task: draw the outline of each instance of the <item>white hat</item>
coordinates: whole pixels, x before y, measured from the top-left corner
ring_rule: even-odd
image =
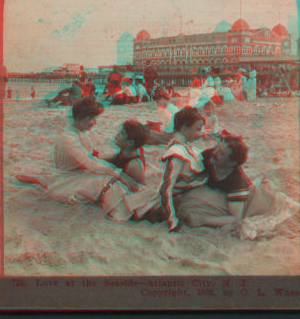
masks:
[[[137,75],[136,74],[135,79],[144,81],[144,77],[141,75]]]
[[[220,77],[216,77],[214,80],[214,82],[215,84],[220,83],[221,83],[221,81]]]
[[[134,73],[130,72],[126,72],[128,73],[125,73],[124,77],[127,78],[133,79],[134,77]]]
[[[207,81],[207,85],[213,87],[214,85],[214,81],[212,77],[210,76],[205,80]]]

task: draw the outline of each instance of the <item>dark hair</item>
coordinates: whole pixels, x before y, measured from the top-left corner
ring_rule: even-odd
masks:
[[[102,105],[97,101],[92,98],[88,97],[79,101],[73,106],[72,111],[73,117],[75,121],[77,120],[81,120],[87,117],[95,117],[103,113],[104,109]]]
[[[196,122],[201,120],[205,126],[206,120],[203,116],[201,116],[197,109],[193,107],[188,106],[178,111],[174,116],[174,132],[178,132],[182,127],[184,124],[188,127],[192,126]]]
[[[156,97],[156,100],[164,99],[168,101],[169,100],[169,96],[168,95],[163,89],[159,88],[158,88],[155,93]]]
[[[148,138],[148,134],[146,129],[145,126],[138,122],[133,120],[128,120],[123,123],[123,128],[126,132],[127,136],[127,139],[130,140],[134,141],[134,145],[136,149],[141,147],[147,142]]]
[[[230,156],[231,161],[236,161],[237,165],[241,165],[245,163],[247,159],[248,152],[248,148],[245,144],[242,139],[242,137],[234,136],[223,136],[222,138],[221,136],[221,141],[225,142],[231,150],[232,152]]]
[[[145,82],[141,79],[136,79],[134,80],[143,85],[143,82]]]
[[[205,103],[203,109],[207,109],[212,108],[210,109],[214,110],[214,104],[210,101],[209,101]]]
[[[121,82],[119,81],[111,81],[110,84],[112,89],[115,89],[120,88],[121,90]]]
[[[118,73],[120,72],[118,67],[117,66],[113,66],[113,72]]]

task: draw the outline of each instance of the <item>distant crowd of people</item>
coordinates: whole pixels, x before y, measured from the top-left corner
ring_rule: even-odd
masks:
[[[144,76],[142,75],[134,75],[133,73],[129,73],[124,77],[115,66],[108,76],[107,80],[107,84],[103,92],[103,97],[111,102],[110,104],[115,105],[119,105],[153,101],[154,100],[158,100],[163,93],[169,97],[175,97],[175,92],[173,87],[168,86],[164,89],[160,86],[157,80],[157,73],[155,69],[150,65],[148,65],[144,72]]]
[[[40,107],[72,106],[79,99],[85,97],[97,97],[101,96],[112,105],[123,105],[158,100],[163,96],[170,98],[180,97],[180,93],[174,89],[172,83],[165,82],[162,86],[156,68],[148,61],[145,69],[143,75],[130,72],[126,74],[122,74],[117,66],[114,66],[112,71],[108,75],[105,88],[102,92],[97,92],[96,87],[91,78],[90,79],[82,66],[78,80],[74,80],[71,87],[60,91],[53,99],[45,99]],[[213,68],[204,76],[195,76],[189,89],[190,93],[191,103],[195,106],[203,106],[209,99],[216,105],[235,100],[253,100],[259,97],[280,96],[292,96],[292,92],[289,84],[282,74],[276,80],[274,76],[262,75],[257,76],[257,71],[252,65],[246,70],[240,68],[235,72],[225,69],[221,75],[219,68]],[[12,99],[13,92],[10,86],[6,92],[6,99]],[[30,97],[35,100],[36,93],[34,87],[31,87]],[[20,101],[20,93],[17,89],[15,98]]]

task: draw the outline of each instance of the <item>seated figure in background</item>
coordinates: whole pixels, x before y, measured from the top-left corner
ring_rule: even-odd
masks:
[[[48,107],[50,108],[62,106],[72,106],[80,100],[82,95],[82,90],[80,86],[78,81],[74,81],[71,88],[64,89],[60,91],[56,97],[50,100],[45,100],[46,104],[38,106],[41,107]]]
[[[137,89],[137,103],[142,102],[149,102],[150,100],[150,96],[149,96],[145,87],[143,84],[144,82],[144,80],[142,76],[136,76],[135,79],[135,81]]]
[[[211,98],[216,95],[216,91],[214,88],[214,82],[212,77],[210,76],[208,76],[201,87],[201,95],[197,102],[197,104],[195,104],[195,107],[199,109],[203,107],[206,102],[211,101]]]
[[[195,77],[191,85],[189,92],[189,105],[194,106],[198,103],[198,101],[201,96],[201,91],[200,87],[201,85],[201,81],[196,77]]]
[[[232,93],[230,88],[232,84],[233,80],[229,77],[228,76],[224,79],[223,84],[223,86],[220,86],[222,85],[218,83],[218,86],[216,86],[216,89],[219,94],[223,96],[224,103],[225,102],[229,102],[234,100],[234,97]]]
[[[156,103],[157,104],[156,115],[156,122],[147,121],[147,127],[149,130],[149,138],[146,145],[154,145],[167,144],[171,139],[174,135],[173,124],[174,116],[179,110],[175,105],[171,103],[169,99],[168,94],[164,92],[160,92],[160,94]]]
[[[136,91],[134,87],[133,87],[131,83],[131,79],[129,78],[124,78],[122,84],[123,92],[125,95],[125,104],[129,104],[136,103]]]
[[[205,129],[203,135],[202,133],[202,138],[204,139],[208,139],[219,136],[218,135],[219,127],[218,121],[218,118],[214,111],[215,109],[214,104],[210,101],[206,103],[203,108],[203,114],[206,119]]]

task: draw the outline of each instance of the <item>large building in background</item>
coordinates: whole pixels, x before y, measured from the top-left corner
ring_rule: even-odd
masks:
[[[239,18],[232,26],[226,21],[221,21],[212,33],[203,34],[187,35],[180,34],[176,36],[151,39],[149,33],[144,30],[140,31],[134,41],[133,54],[133,64],[137,66],[144,66],[149,59],[153,65],[161,66],[172,65],[187,65],[202,66],[206,65],[214,66],[231,62],[243,61],[247,58],[270,57],[287,56],[291,56],[291,37],[283,25],[278,24],[271,30],[265,27],[257,29],[251,29],[245,20]]]
[[[117,41],[117,65],[133,64],[133,37],[130,32],[125,32],[125,33],[121,35],[120,40]]]

